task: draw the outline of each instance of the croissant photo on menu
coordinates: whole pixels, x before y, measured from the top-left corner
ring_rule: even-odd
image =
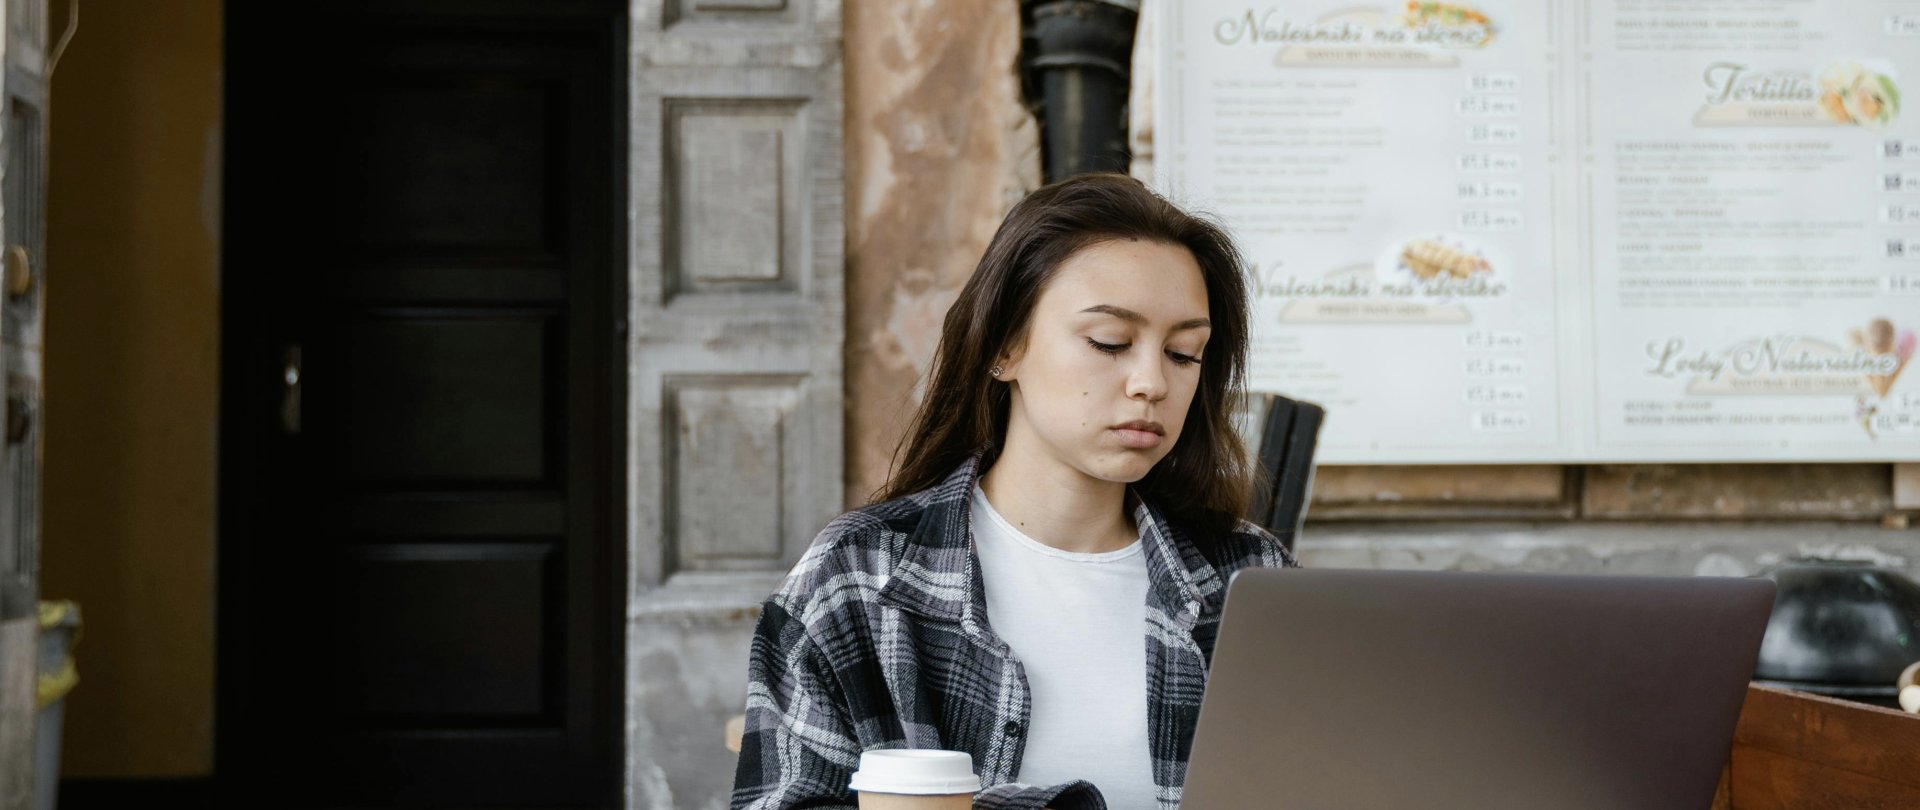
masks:
[[[1484,257],[1433,239],[1416,239],[1408,242],[1401,254],[1402,263],[1422,280],[1432,279],[1444,275],[1454,278],[1463,279],[1477,273],[1490,273],[1492,268]]]

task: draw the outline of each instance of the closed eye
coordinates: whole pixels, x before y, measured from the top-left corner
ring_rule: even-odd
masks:
[[[1131,347],[1131,343],[1113,344],[1104,343],[1088,337],[1088,343],[1096,350],[1111,355],[1115,355]],[[1201,358],[1175,352],[1169,351],[1167,356],[1178,365],[1185,366],[1199,363]]]

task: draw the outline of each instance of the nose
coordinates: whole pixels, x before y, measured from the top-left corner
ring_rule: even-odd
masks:
[[[1150,402],[1157,402],[1165,398],[1168,393],[1167,377],[1160,361],[1155,357],[1150,357],[1138,363],[1130,371],[1127,382],[1127,394],[1130,398],[1144,399]]]

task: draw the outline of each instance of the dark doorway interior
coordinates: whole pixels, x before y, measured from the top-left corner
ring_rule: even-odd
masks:
[[[623,313],[624,8],[614,0],[387,1],[304,4],[229,2],[227,14],[217,772],[221,804],[236,807],[614,807],[620,794],[624,356],[619,329]]]

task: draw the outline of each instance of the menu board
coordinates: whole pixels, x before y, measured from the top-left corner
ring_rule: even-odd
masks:
[[[1920,0],[1489,0],[1475,3],[1185,0],[1157,6],[1156,185],[1178,202],[1221,219],[1247,254],[1254,320],[1250,387],[1320,403],[1329,410],[1318,457],[1328,463],[1920,460],[1920,374],[1905,375],[1920,319],[1920,114],[1901,116],[1901,76],[1920,76]]]

